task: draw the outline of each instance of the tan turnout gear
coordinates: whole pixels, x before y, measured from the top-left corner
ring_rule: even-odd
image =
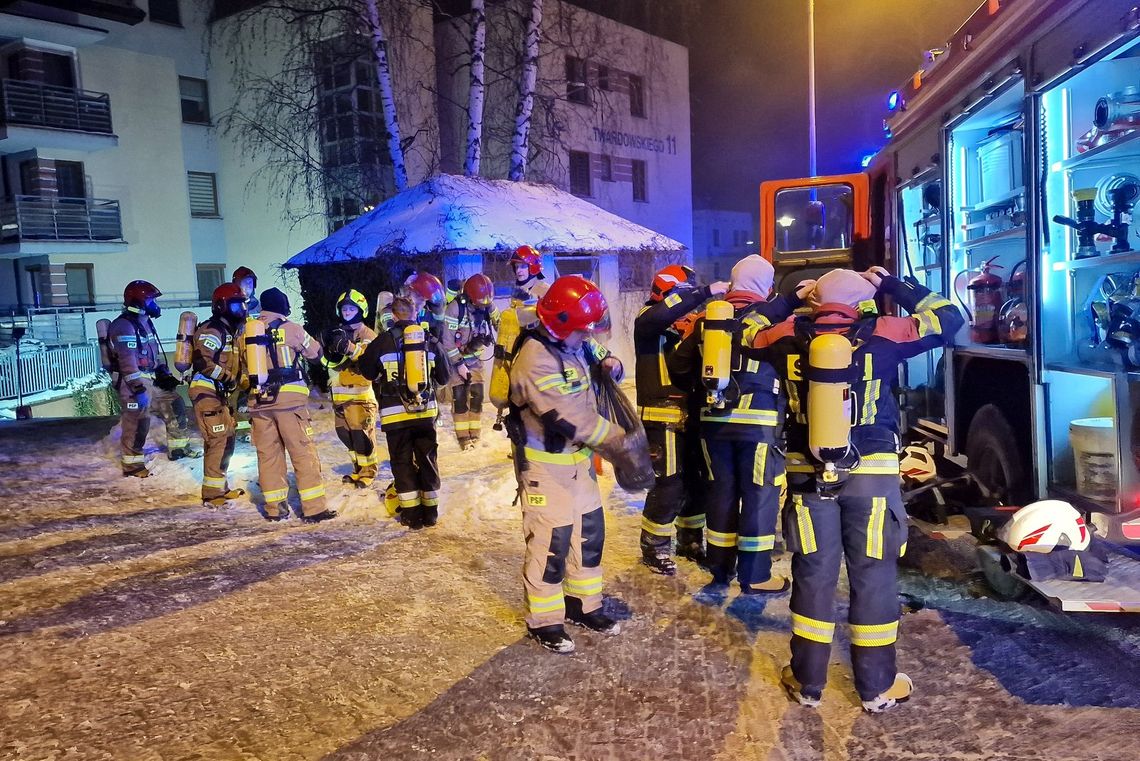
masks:
[[[484,363],[493,354],[494,332],[499,320],[499,312],[493,307],[481,308],[470,303],[461,295],[448,305],[445,312],[442,347],[453,370],[451,388],[453,408],[453,423],[457,439],[463,447],[479,439],[481,434],[481,416],[485,390]],[[470,374],[467,379],[459,378],[459,366],[465,366]]]
[[[378,410],[377,400],[371,382],[361,374],[357,363],[369,344],[376,338],[376,333],[362,322],[354,324],[351,339],[353,346],[351,353],[338,363],[325,360],[331,369],[330,385],[335,417],[335,429],[338,437],[348,450],[354,472],[347,478],[359,484],[368,485],[375,479],[379,463],[375,438]]]
[[[235,332],[220,318],[214,317],[200,324],[192,337],[192,364],[194,372],[188,388],[193,406],[196,422],[204,441],[203,474],[201,496],[204,501],[227,498],[232,495],[227,480],[228,466],[235,448],[236,424],[233,406],[233,396],[241,370],[241,354]]]
[[[325,488],[312,434],[311,418],[308,409],[309,388],[299,366],[303,360],[315,361],[321,357],[321,346],[299,326],[276,312],[262,311],[257,319],[265,324],[270,358],[269,382],[266,388],[250,392],[249,403],[253,440],[257,453],[260,486],[266,502],[266,514],[276,518],[288,495],[286,450],[293,467],[304,516],[316,515],[326,510]]]

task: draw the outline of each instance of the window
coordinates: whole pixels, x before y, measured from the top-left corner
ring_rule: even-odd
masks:
[[[43,71],[42,81],[46,84],[68,88],[75,88],[75,82],[73,62],[72,56],[43,52],[40,54]]]
[[[69,305],[90,305],[95,303],[93,287],[93,264],[65,264],[65,279]]]
[[[183,122],[203,124],[210,124],[210,114],[208,100],[208,88],[206,80],[187,77],[179,77],[179,83],[182,117]]]
[[[586,60],[568,56],[566,56],[566,85],[567,99],[572,102],[588,105],[590,101],[588,87]]]
[[[631,115],[636,117],[645,118],[646,116],[644,85],[644,81],[642,77],[634,75],[629,75],[629,84],[630,110]]]
[[[494,285],[495,297],[509,297],[515,291],[515,274],[508,255],[490,252],[484,252],[482,256],[482,267],[480,271],[489,277]]]
[[[226,280],[224,264],[197,264],[197,276],[198,298],[200,302],[208,303],[212,301],[213,291]]]
[[[174,25],[181,26],[180,13],[179,11],[178,0],[149,0],[149,16],[152,21]]]
[[[601,180],[608,182],[612,182],[613,180],[612,161],[609,155],[598,156],[600,166]]]
[[[609,78],[610,74],[608,66],[599,66],[597,76],[597,85],[599,90],[604,91],[609,91],[610,87],[610,82]]]
[[[191,217],[219,217],[216,183],[216,175],[212,173],[187,172]]]
[[[634,159],[632,163],[633,199],[636,202],[647,202],[647,167],[645,161]]]
[[[713,244],[716,248],[720,246],[720,233],[719,229],[713,229]]]
[[[592,196],[591,187],[590,154],[583,152],[571,151],[569,155],[570,183],[570,192],[575,195],[583,197],[588,197]]]
[[[558,277],[569,275],[579,275],[596,283],[598,281],[599,257],[595,255],[572,253],[555,253],[555,269]]]
[[[55,164],[55,170],[57,193],[60,198],[86,198],[86,193],[84,171],[84,166],[82,162],[65,161],[57,160]]]

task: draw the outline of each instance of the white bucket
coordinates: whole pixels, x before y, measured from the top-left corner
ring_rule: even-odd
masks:
[[[1082,495],[1100,501],[1116,502],[1118,474],[1116,460],[1116,433],[1113,418],[1101,417],[1072,420],[1069,425],[1069,436],[1074,455],[1077,491]]]

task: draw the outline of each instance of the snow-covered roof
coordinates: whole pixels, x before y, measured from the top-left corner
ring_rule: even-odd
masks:
[[[283,266],[293,268],[305,265],[366,259],[385,253],[420,254],[449,251],[509,251],[527,243],[544,252],[675,251],[684,250],[684,244],[624,219],[551,185],[441,174],[400,193],[319,242],[291,257]]]

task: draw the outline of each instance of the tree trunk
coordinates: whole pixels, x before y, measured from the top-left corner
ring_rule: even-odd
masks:
[[[484,71],[486,27],[485,0],[472,0],[472,31],[470,85],[468,105],[468,118],[467,147],[464,173],[468,176],[478,176],[480,170],[481,148],[485,88]]]
[[[529,135],[537,73],[539,50],[540,30],[542,18],[542,0],[531,0],[531,11],[526,33],[525,48],[520,86],[515,128],[513,136],[509,176],[511,180],[520,181],[525,179],[529,148]]]
[[[387,41],[378,11],[377,0],[365,0],[367,15],[366,21],[369,26],[383,113],[388,134],[388,146],[393,168],[394,183],[397,191],[401,191],[407,188],[407,175],[392,83],[392,79],[387,52]]]

